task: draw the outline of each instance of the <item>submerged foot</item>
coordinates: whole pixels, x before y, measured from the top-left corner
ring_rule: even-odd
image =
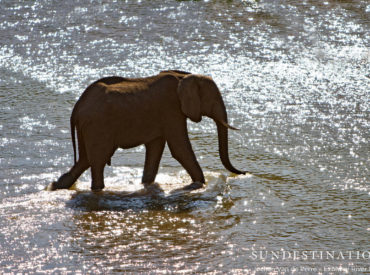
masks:
[[[65,173],[67,174],[63,174],[58,180],[51,183],[47,188],[47,190],[53,191],[59,189],[69,189],[74,183],[74,178],[69,174],[71,173]]]
[[[158,183],[154,182],[150,183],[143,183],[144,187],[145,190],[152,194],[162,193],[164,192],[163,190]]]
[[[58,182],[54,181],[48,185],[45,190],[50,191],[54,191],[58,189],[57,187],[57,183]]]
[[[192,184],[186,186],[183,188],[181,189],[187,191],[196,190],[204,187],[205,185],[205,183],[199,182],[195,182],[191,183]]]

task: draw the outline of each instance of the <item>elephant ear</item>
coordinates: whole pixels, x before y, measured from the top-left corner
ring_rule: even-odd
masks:
[[[199,88],[200,90],[198,78],[196,75],[188,75],[182,79],[179,83],[177,90],[181,105],[181,109],[183,113],[193,121],[196,122],[200,122],[202,118],[201,115],[201,105],[199,93]]]

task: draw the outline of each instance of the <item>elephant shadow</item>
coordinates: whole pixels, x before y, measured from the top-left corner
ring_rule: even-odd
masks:
[[[90,212],[91,211],[135,211],[150,210],[176,212],[188,212],[197,209],[211,206],[217,202],[217,192],[214,190],[208,190],[205,188],[192,192],[180,189],[176,189],[167,194],[158,184],[154,184],[151,188],[144,188],[133,192],[117,191],[103,191],[99,192],[83,191],[76,191],[71,198],[66,204],[66,206],[73,209],[77,209]]]

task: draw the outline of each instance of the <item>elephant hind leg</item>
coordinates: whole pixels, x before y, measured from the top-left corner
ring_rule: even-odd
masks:
[[[102,147],[100,150],[97,150],[93,153],[89,155],[89,159],[91,164],[91,175],[92,179],[91,188],[94,191],[100,191],[105,188],[104,179],[104,169],[106,164],[110,165],[111,159],[112,156],[115,150],[109,149],[104,150]]]
[[[62,175],[58,180],[58,181],[52,183],[51,188],[51,190],[62,189],[69,189],[75,182],[83,172],[89,168],[89,165],[87,161],[87,158],[80,158],[76,163],[70,170],[70,171]]]
[[[87,156],[84,143],[79,131],[77,132],[78,136],[79,160],[78,158],[78,160],[70,170],[70,171],[62,175],[57,181],[52,183],[51,188],[51,190],[62,189],[69,189],[75,182],[85,170],[87,170],[90,166]]]
[[[146,149],[145,163],[144,168],[142,179],[142,183],[146,186],[154,182],[155,178],[157,174],[160,162],[163,152],[165,145],[165,139],[161,137],[158,138],[154,140],[153,140],[145,145]]]
[[[115,147],[111,146],[111,143],[107,142],[106,144],[100,143],[98,145],[92,146],[87,145],[88,151],[87,149],[87,154],[91,169],[91,175],[92,179],[91,188],[94,191],[99,191],[105,188],[104,179],[104,169],[106,164],[110,165],[111,158],[115,151]]]
[[[104,171],[105,163],[101,163],[103,162],[99,163],[93,163],[95,164],[91,166],[91,174],[92,178],[91,189],[94,191],[100,191],[105,188],[104,179]]]

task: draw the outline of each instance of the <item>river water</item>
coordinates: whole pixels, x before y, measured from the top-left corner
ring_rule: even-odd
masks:
[[[221,274],[362,273],[369,271],[370,229],[370,144],[370,6],[367,0],[347,1],[272,1],[74,1],[0,1],[0,273],[60,273],[64,274],[107,273],[173,273],[192,274],[201,272]],[[235,167],[250,172],[242,176],[231,175],[223,168],[218,156],[216,128],[212,120],[205,118],[199,124],[188,122],[190,137],[198,159],[206,175],[207,185],[203,190],[187,193],[170,193],[191,181],[166,148],[156,180],[165,191],[150,195],[141,192],[140,182],[145,152],[143,147],[117,151],[112,160],[112,166],[105,169],[106,190],[98,195],[90,191],[90,173],[86,171],[72,190],[45,191],[47,185],[69,169],[74,160],[70,136],[69,119],[74,103],[86,86],[100,77],[114,75],[129,77],[149,76],[167,69],[178,69],[212,76],[222,92],[231,124],[242,130],[230,132],[230,157]]]

